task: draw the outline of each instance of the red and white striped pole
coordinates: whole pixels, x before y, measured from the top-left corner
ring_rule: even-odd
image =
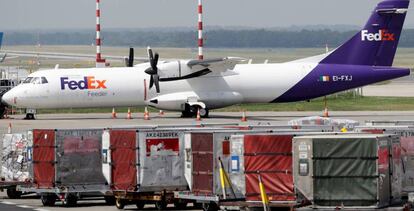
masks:
[[[204,59],[203,52],[203,43],[204,45],[203,38],[203,13],[202,0],[198,0],[198,58],[199,60],[203,60]]]
[[[100,7],[100,0],[96,0],[96,67],[105,67],[105,59],[102,58],[101,53],[101,33],[100,18],[101,14]]]

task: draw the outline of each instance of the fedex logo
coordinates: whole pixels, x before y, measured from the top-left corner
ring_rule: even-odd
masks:
[[[393,33],[389,33],[388,30],[384,29],[381,30],[380,29],[378,33],[369,33],[368,30],[362,30],[361,33],[361,40],[364,41],[395,41],[395,34]]]
[[[77,90],[75,89],[84,90],[102,89],[106,89],[107,88],[105,84],[106,82],[106,80],[96,80],[94,76],[87,76],[83,78],[85,79],[79,81],[71,80],[70,81],[68,77],[61,77],[61,90],[65,90],[66,86],[67,87],[71,90]]]

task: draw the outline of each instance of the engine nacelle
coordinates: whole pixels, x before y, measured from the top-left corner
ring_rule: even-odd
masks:
[[[159,69],[158,73],[160,77],[160,81],[168,81],[186,79],[194,77],[196,77],[210,73],[210,72],[211,71],[206,68],[191,68],[187,65],[188,61],[180,60],[176,61],[166,61],[157,65]]]

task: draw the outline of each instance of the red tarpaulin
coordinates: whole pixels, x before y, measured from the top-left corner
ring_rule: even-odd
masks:
[[[136,160],[137,154],[136,135],[136,131],[126,131],[110,130],[110,144],[112,164],[112,186],[113,190],[118,190],[135,191],[137,187],[137,173]]]
[[[293,136],[289,135],[245,135],[244,140],[244,152],[246,187],[246,199],[249,201],[261,201],[258,177],[258,172],[260,172],[265,189],[270,201],[294,201],[296,200],[294,192],[292,170],[292,140]]]
[[[55,174],[55,130],[33,130],[33,165],[34,183],[40,188],[50,188],[54,186]]]

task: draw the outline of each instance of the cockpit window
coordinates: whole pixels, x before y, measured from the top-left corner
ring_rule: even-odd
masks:
[[[41,83],[43,84],[47,84],[48,82],[46,78],[45,77],[41,77]]]
[[[22,82],[25,83],[30,83],[33,78],[34,77],[28,77]]]
[[[34,79],[30,82],[33,84],[41,84],[41,78],[40,77],[37,77],[33,78]]]

